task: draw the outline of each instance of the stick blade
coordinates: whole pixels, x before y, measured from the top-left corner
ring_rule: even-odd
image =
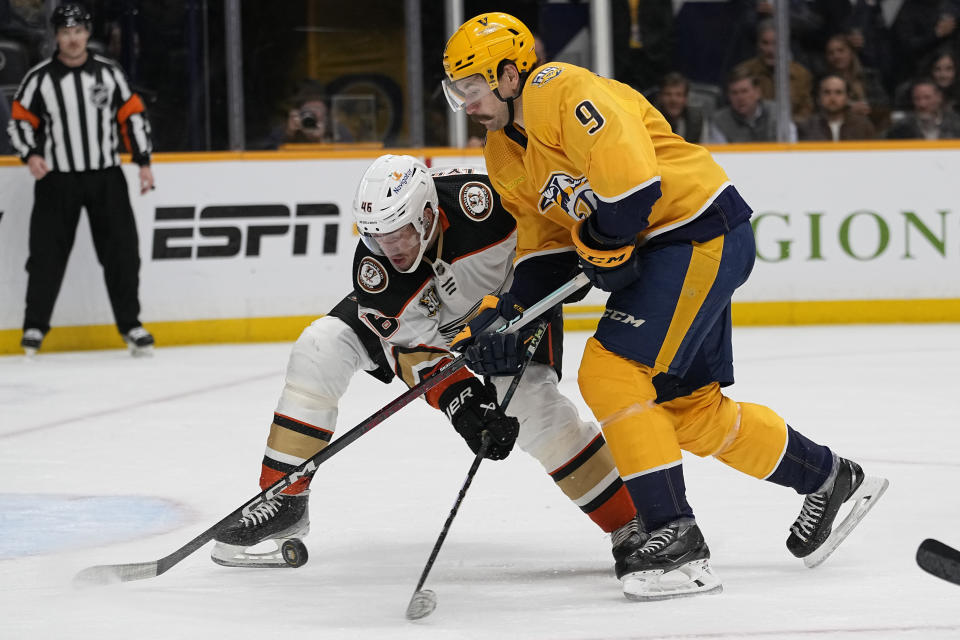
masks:
[[[935,576],[952,583],[960,585],[960,551],[934,539],[926,539],[919,546],[916,555],[916,560],[921,569]]]
[[[414,593],[406,610],[406,618],[409,620],[416,620],[421,619],[429,615],[435,610],[437,603],[436,593],[431,590],[427,589],[425,590],[419,590]]]
[[[79,587],[100,586],[155,577],[159,574],[157,562],[123,564],[111,565],[98,565],[89,567],[77,573],[73,580],[73,584]]]

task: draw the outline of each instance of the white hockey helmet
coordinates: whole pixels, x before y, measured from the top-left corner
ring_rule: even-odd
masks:
[[[352,208],[357,227],[363,241],[370,250],[379,255],[385,255],[375,238],[398,230],[411,224],[419,240],[419,252],[412,265],[399,271],[406,273],[414,272],[419,265],[437,226],[439,217],[438,197],[435,184],[425,165],[411,155],[387,155],[377,158],[367,169],[361,179]],[[424,210],[428,205],[433,211],[430,227],[426,228]]]

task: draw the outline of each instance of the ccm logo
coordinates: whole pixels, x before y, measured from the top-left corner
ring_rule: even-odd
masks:
[[[306,255],[308,245],[309,217],[339,217],[339,207],[332,203],[303,203],[296,205],[295,216],[291,216],[290,208],[283,204],[235,205],[215,205],[202,208],[197,222],[196,207],[156,207],[154,220],[159,223],[182,222],[176,226],[164,224],[154,227],[152,253],[153,260],[230,257],[241,255],[255,257],[260,255],[262,240],[265,236],[291,236],[292,255]],[[337,250],[338,222],[329,222],[323,225],[322,254],[335,254]],[[199,239],[208,239],[214,242],[199,244]],[[188,225],[181,224],[190,221]]]
[[[632,315],[618,310],[608,308],[604,310],[602,317],[604,318],[608,318],[613,321],[631,325],[636,328],[640,327],[646,321],[643,319],[638,319],[633,316]]]

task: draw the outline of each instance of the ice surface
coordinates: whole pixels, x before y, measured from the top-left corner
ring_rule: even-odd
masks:
[[[613,575],[608,539],[560,493],[535,461],[518,451],[502,462],[483,462],[427,582],[440,603],[433,615],[413,623],[403,617],[413,589],[473,457],[439,413],[418,400],[322,465],[311,500],[310,562],[301,569],[264,570],[223,568],[209,561],[209,545],[156,579],[77,590],[69,582],[77,571],[92,564],[153,561],[178,548],[256,493],[260,459],[290,345],[285,344],[159,348],[152,359],[133,359],[123,350],[0,358],[0,549],[0,639],[35,639],[318,638],[532,638],[555,639],[632,638],[960,638],[960,589],[922,572],[913,563],[916,546],[927,536],[960,546],[960,429],[956,420],[960,409],[960,325],[914,325],[736,329],[737,384],[728,391],[735,399],[771,405],[797,429],[891,480],[890,491],[826,564],[810,571],[788,553],[783,542],[803,500],[788,490],[744,476],[711,459],[685,458],[688,495],[713,552],[713,566],[725,585],[722,595],[653,603],[626,602]],[[360,374],[341,407],[340,433],[403,391]],[[576,368],[586,333],[570,333],[562,388],[588,413],[576,391]],[[89,533],[101,530],[100,544]]]

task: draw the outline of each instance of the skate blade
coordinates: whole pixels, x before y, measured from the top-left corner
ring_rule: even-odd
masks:
[[[837,548],[846,538],[873,507],[889,486],[889,481],[884,478],[867,476],[863,481],[858,489],[848,501],[852,503],[852,508],[842,522],[834,528],[823,544],[802,560],[807,568],[813,568],[823,563]]]
[[[154,349],[152,345],[145,347],[138,347],[134,345],[128,345],[129,350],[132,356],[136,358],[147,357],[152,357],[154,354]]]
[[[212,561],[222,566],[246,568],[293,568],[284,558],[281,548],[285,540],[273,540],[276,546],[276,550],[261,552],[250,552],[247,547],[225,544],[227,543],[216,542],[211,552]]]
[[[718,594],[722,592],[722,583],[710,567],[708,558],[687,563],[667,573],[662,570],[641,571],[625,575],[622,579],[624,597],[633,601],[654,601],[687,597],[702,594]]]

